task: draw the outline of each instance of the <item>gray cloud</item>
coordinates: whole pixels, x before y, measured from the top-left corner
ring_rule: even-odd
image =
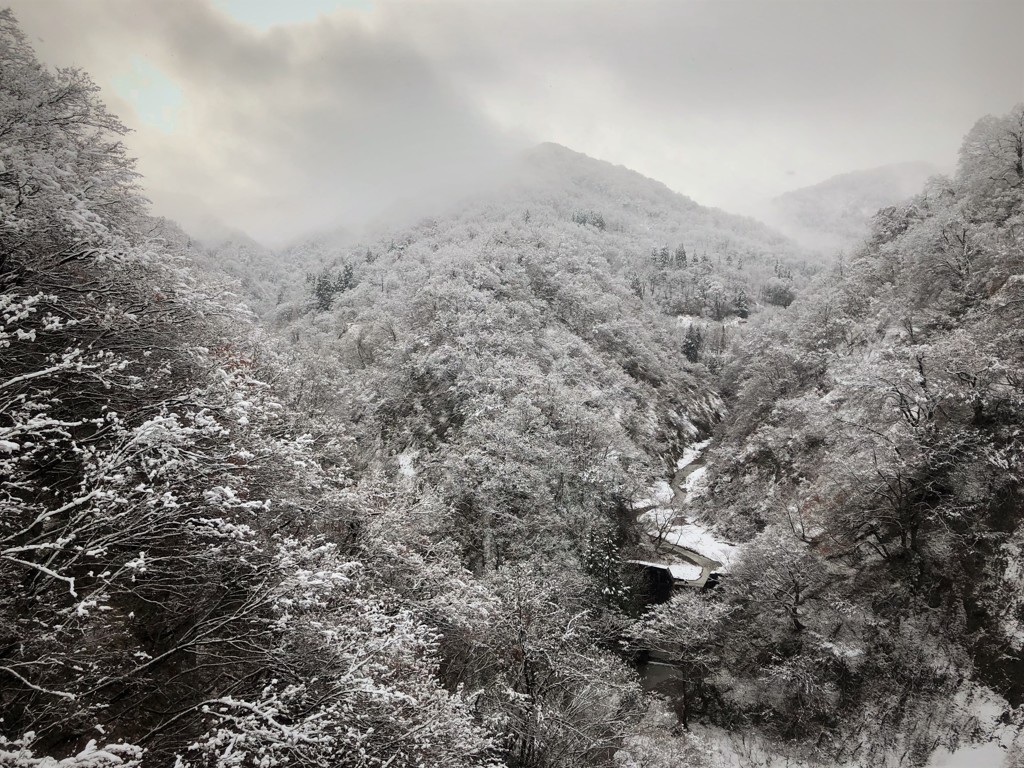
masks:
[[[1024,54],[1015,38],[1024,24],[1024,7],[1018,2],[899,0],[880,2],[721,0],[713,2],[409,2],[381,1],[370,12],[344,11],[262,33],[234,21],[203,0],[16,0],[11,4],[45,60],[58,64],[78,63],[94,74],[111,106],[138,130],[130,140],[157,208],[192,225],[208,213],[267,241],[279,241],[313,229],[360,222],[398,200],[427,195],[436,183],[455,185],[520,144],[549,140],[638,169],[703,202],[734,208],[835,173],[889,162],[920,159],[951,166],[961,136],[982,113],[1004,111],[1024,95]],[[144,124],[114,85],[135,57],[151,63],[181,89],[183,104],[171,131]]]
[[[199,0],[148,2],[141,0],[46,0],[13,5],[46,61],[82,63],[104,87],[104,96],[137,132],[129,138],[157,208],[196,227],[208,214],[276,243],[310,230],[358,222],[385,209],[395,200],[423,194],[432,186],[450,184],[506,151],[504,135],[420,53],[385,27],[372,27],[354,13],[312,24],[276,28],[262,35],[232,21]],[[133,109],[111,85],[132,59],[142,57],[168,76],[183,92],[184,105],[172,131],[163,131],[133,119]]]
[[[549,138],[629,164],[705,201],[728,205],[781,191],[787,170],[808,183],[834,173],[890,162],[921,159],[951,165],[961,137],[981,114],[1006,110],[1024,95],[1024,55],[1017,39],[1024,24],[1024,6],[1017,2],[869,1],[725,2],[660,2],[631,4],[627,13],[619,3],[530,4],[530,14],[509,6],[466,5],[472,36],[455,26],[431,52],[450,66],[469,60],[473,69],[465,74],[481,98],[491,97],[504,123],[546,127]],[[496,17],[490,30],[501,29],[501,35],[487,34],[487,17]]]

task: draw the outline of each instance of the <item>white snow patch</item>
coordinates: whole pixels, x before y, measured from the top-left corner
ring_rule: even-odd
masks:
[[[836,657],[851,658],[856,658],[863,655],[864,651],[861,649],[841,643],[835,643],[826,641],[821,643],[822,647],[829,649]]]
[[[689,315],[677,315],[676,318],[677,326],[681,329],[689,329],[699,318]]]
[[[711,443],[710,439],[690,446],[685,449],[683,454],[677,461],[676,466],[677,470],[683,469],[693,463]]]
[[[399,472],[403,477],[410,478],[414,478],[417,474],[414,464],[414,460],[419,452],[415,450],[407,449],[398,455],[397,459],[399,467]]]
[[[686,478],[684,488],[685,494],[684,503],[688,503],[692,500],[701,496],[706,489],[706,485],[702,482],[707,472],[707,467],[698,467]]]
[[[1005,749],[995,742],[989,742],[984,744],[965,746],[952,753],[941,747],[934,752],[927,764],[927,768],[979,768],[983,766],[991,768],[996,768],[1009,765],[1009,758]]]
[[[674,492],[670,484],[664,480],[658,480],[653,485],[648,488],[648,495],[644,498],[633,501],[633,509],[658,508],[665,508],[672,504]]]
[[[664,536],[665,541],[671,544],[691,550],[722,563],[721,571],[726,572],[731,564],[737,559],[739,552],[739,547],[724,541],[706,527],[695,523],[672,527]]]
[[[778,755],[754,732],[732,733],[719,727],[697,724],[691,726],[691,732],[699,737],[706,745],[706,753],[717,761],[711,765],[733,768],[798,768],[810,768],[810,764],[796,759]]]
[[[1015,750],[1019,750],[1024,740],[1024,732],[1019,724],[1010,724],[1000,721],[1004,714],[1011,710],[1010,703],[990,689],[979,686],[971,689],[971,698],[966,704],[966,710],[977,719],[981,732],[989,735],[989,742],[964,744],[951,753],[940,746],[931,756],[925,768],[997,768],[1001,766],[1009,768]],[[965,706],[962,694],[957,694],[955,702],[957,706]]]
[[[668,570],[672,578],[678,580],[692,581],[700,578],[703,573],[703,568],[693,563],[662,563],[638,560],[630,560],[626,562],[631,564],[664,570]]]
[[[651,493],[652,499],[660,506],[667,506],[671,504],[674,496],[674,492],[669,483],[664,480],[659,480],[652,486]]]
[[[673,563],[668,567],[673,578],[679,580],[692,581],[700,578],[703,573],[703,568],[697,564],[691,563]]]
[[[639,518],[645,525],[649,533],[655,535],[662,529],[669,525],[676,515],[675,510],[668,508],[658,507],[649,510],[642,514]]]

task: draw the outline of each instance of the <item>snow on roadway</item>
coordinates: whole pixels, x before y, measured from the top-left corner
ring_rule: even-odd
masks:
[[[673,579],[679,580],[692,581],[700,578],[703,573],[703,568],[695,563],[673,563],[668,566]]]
[[[700,578],[703,572],[702,566],[691,563],[673,563],[669,564],[657,562],[638,560],[630,560],[629,563],[637,565],[660,569],[668,569],[673,579],[690,581]]]
[[[717,569],[721,572],[727,572],[731,564],[738,559],[739,547],[723,541],[709,529],[697,523],[688,523],[682,525],[674,526],[664,533],[663,538],[665,542],[688,549],[722,563],[722,568]]]

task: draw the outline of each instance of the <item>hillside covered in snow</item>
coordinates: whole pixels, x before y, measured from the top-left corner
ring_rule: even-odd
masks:
[[[940,766],[951,756],[978,755],[1020,768],[1024,714],[1024,166],[1024,106],[980,120],[964,139],[956,174],[919,185],[909,199],[869,216],[880,182],[861,180],[853,218],[870,217],[870,232],[841,259],[815,255],[762,223],[703,206],[640,174],[549,143],[523,153],[468,198],[424,218],[396,216],[360,233],[337,228],[272,249],[229,229],[197,239],[150,209],[120,122],[82,71],[44,67],[8,10],[0,14],[0,765],[21,768],[671,768]],[[824,189],[802,196],[845,223],[849,196]]]

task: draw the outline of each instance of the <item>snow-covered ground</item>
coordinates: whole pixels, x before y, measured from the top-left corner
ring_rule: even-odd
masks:
[[[994,694],[988,694],[988,703],[970,705],[969,709],[978,714],[980,728],[992,734],[992,740],[982,743],[964,745],[952,752],[940,747],[931,756],[924,768],[1013,768],[1012,759],[1024,745],[1020,730],[1015,726],[996,723],[1003,709],[999,707],[999,715],[992,711],[986,716],[981,716],[978,709],[991,709],[991,702],[997,699],[1006,705],[1005,701]],[[735,734],[716,727],[692,726],[694,733],[699,735],[724,768],[821,768],[795,759],[774,755],[752,734]],[[893,756],[892,761],[872,764],[878,768],[886,768],[899,765],[898,757]],[[865,768],[862,763],[837,764],[834,768]]]
[[[708,761],[703,764],[717,768],[811,768],[810,764],[774,754],[752,734],[736,734],[717,728],[691,725],[689,744],[678,743],[657,728],[627,740],[627,747],[615,756],[620,768],[635,768],[641,765],[667,765],[675,763],[661,761],[665,756],[691,760],[696,756]],[[696,552],[724,564],[719,570],[726,573],[739,556],[741,547],[724,541],[705,525],[684,520],[685,506],[702,492],[706,468],[699,465],[687,475],[676,493],[668,482],[661,480],[652,485],[645,498],[634,503],[634,508],[646,510],[639,518],[651,536],[670,544]],[[977,688],[971,697],[965,695],[950,703],[976,719],[981,732],[990,734],[990,741],[962,745],[953,752],[941,747],[933,753],[925,768],[1014,768],[1021,763],[1011,762],[1017,752],[1024,750],[1024,734],[1019,726],[1002,723],[1000,719],[1008,709],[1007,701],[989,691]],[[656,567],[668,566],[674,578],[684,580],[700,578],[702,567],[689,563],[647,563]],[[688,447],[677,463],[677,472],[698,461],[710,440]],[[831,649],[838,655],[851,655],[859,651],[831,643]],[[665,722],[674,721],[674,714],[661,712]],[[864,768],[847,763],[834,768]],[[652,763],[645,762],[657,754]]]
[[[698,467],[691,472],[686,478],[683,488],[684,494],[683,504],[687,504],[702,494],[704,485],[703,482],[707,471],[707,467]]]
[[[664,542],[688,549],[722,563],[721,572],[727,572],[732,563],[736,561],[740,551],[738,546],[725,542],[709,529],[697,523],[688,523],[680,525],[673,526],[663,534]]]
[[[686,563],[674,563],[669,566],[670,573],[674,579],[679,580],[692,581],[700,578],[703,572],[703,568],[699,565],[692,563],[684,562]]]
[[[776,754],[753,732],[731,732],[721,728],[692,723],[687,734],[673,737],[669,735],[675,726],[675,717],[663,703],[655,702],[636,736],[627,739],[623,750],[616,755],[617,764],[622,768],[638,768],[651,765],[660,768],[695,763],[710,768],[821,768],[822,765]],[[1013,758],[1024,742],[1012,740],[1017,731],[1011,726],[1002,726],[1004,736],[990,742],[962,746],[953,753],[941,748],[934,752],[925,768],[1014,768]],[[874,768],[895,768],[899,763],[898,756],[893,756],[892,761],[873,764]],[[832,768],[865,768],[864,763],[841,763]],[[671,758],[682,758],[678,762]]]
[[[701,566],[691,563],[676,563],[668,564],[650,561],[634,560],[630,560],[629,562],[635,565],[645,566],[662,569],[667,568],[674,579],[687,580],[694,580],[699,578],[702,574],[703,570]]]
[[[990,734],[990,740],[982,743],[964,745],[952,752],[944,748],[936,749],[925,768],[1010,768],[1012,757],[1024,750],[1024,731],[1019,724],[1007,724],[1001,719],[1010,706],[1006,700],[989,689],[979,687],[974,690],[970,702],[953,701],[965,708],[968,713],[977,719],[979,731]]]
[[[711,440],[709,439],[687,447],[684,451],[682,456],[677,460],[676,469],[680,470],[685,468],[691,464],[700,457],[703,452],[710,444]]]
[[[648,490],[648,496],[633,502],[633,508],[638,510],[643,509],[662,509],[667,510],[671,505],[675,494],[670,484],[664,480],[657,480]]]
[[[646,510],[639,518],[651,536],[661,541],[691,550],[723,564],[722,571],[727,571],[730,564],[736,560],[739,550],[737,546],[724,541],[705,525],[689,522],[682,522],[682,511],[688,503],[702,493],[707,467],[697,466],[687,475],[681,488],[673,489],[672,485],[664,480],[657,481],[649,488],[646,496],[633,504],[634,509]],[[688,447],[677,461],[676,468],[678,473],[697,462],[711,441],[707,440]],[[687,563],[679,565],[680,572],[697,573],[691,576],[673,576],[687,580],[699,578],[699,567]]]
[[[416,450],[407,449],[396,456],[399,467],[399,473],[406,478],[414,478],[416,475],[416,470],[414,465],[414,461],[418,454]]]
[[[1010,759],[1010,754],[1006,748],[995,742],[989,742],[984,744],[966,746],[960,748],[954,753],[950,753],[943,748],[939,748],[932,756],[926,768],[1002,768],[1011,766]]]

